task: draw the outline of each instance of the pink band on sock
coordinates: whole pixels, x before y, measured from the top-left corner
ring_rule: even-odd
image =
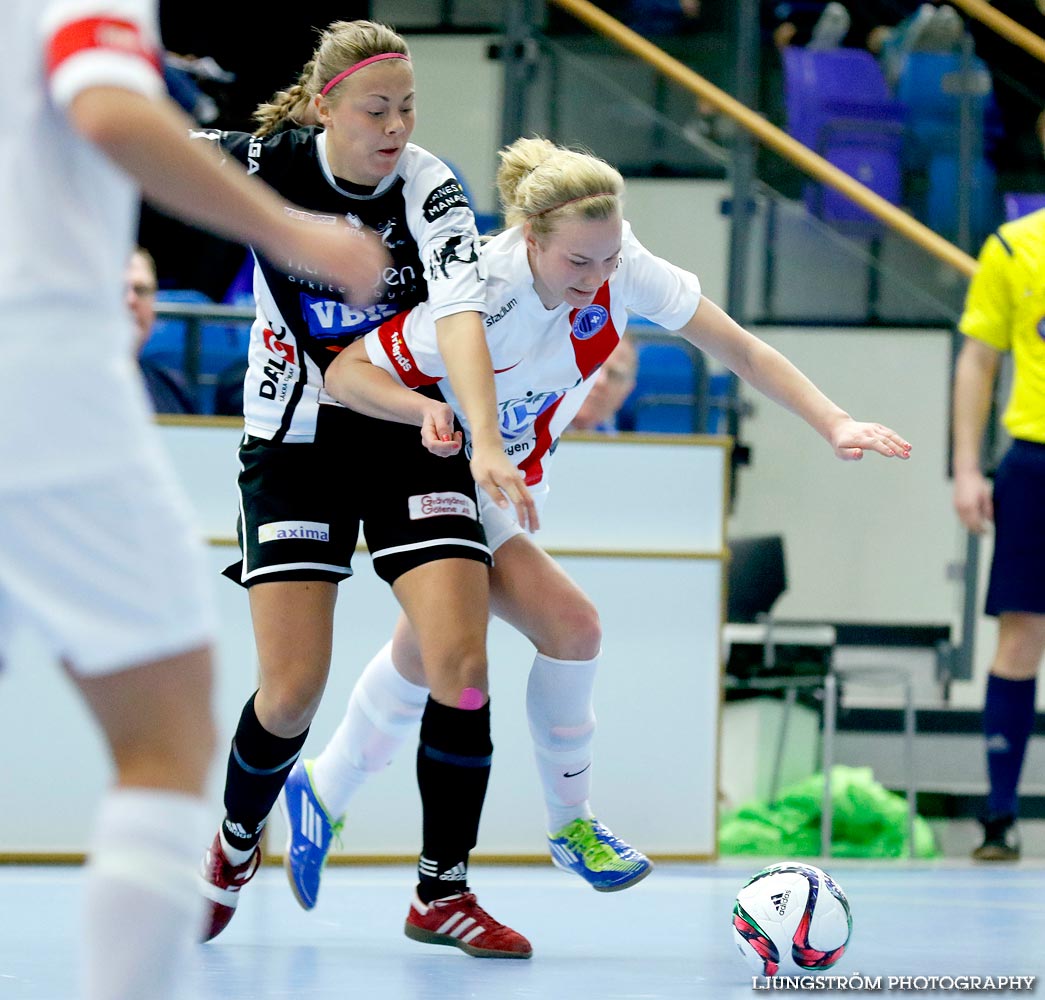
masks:
[[[332,88],[346,78],[359,70],[376,62],[389,59],[401,59],[409,61],[409,56],[401,53],[381,53],[355,63],[331,79],[321,90],[321,95],[326,96]]]
[[[477,689],[471,687],[467,687],[462,690],[457,707],[464,710],[477,710],[483,707],[485,703],[485,695]]]

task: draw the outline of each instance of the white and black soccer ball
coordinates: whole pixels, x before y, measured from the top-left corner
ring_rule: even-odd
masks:
[[[738,893],[733,910],[733,934],[737,947],[755,974],[764,976],[816,974],[835,965],[845,953],[852,932],[852,918],[848,900],[841,888],[827,873],[815,866],[798,862],[781,862],[765,868],[752,877]]]

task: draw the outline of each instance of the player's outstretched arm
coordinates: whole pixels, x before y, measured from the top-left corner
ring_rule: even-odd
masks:
[[[162,210],[181,219],[256,248],[290,272],[310,268],[346,289],[346,298],[355,303],[368,304],[380,296],[382,271],[390,258],[376,235],[342,226],[323,226],[303,221],[286,211],[289,206],[266,185],[250,178],[238,163],[222,164],[208,144],[194,143],[188,136],[193,124],[171,101],[153,99],[117,86],[88,87],[72,100],[68,113],[71,125],[137,181],[145,198]]]
[[[696,346],[718,360],[763,394],[802,418],[829,443],[837,456],[844,460],[859,460],[868,449],[886,457],[909,458],[911,446],[901,435],[882,424],[855,420],[826,396],[793,364],[779,352],[740,326],[719,307],[705,297],[680,334]]]

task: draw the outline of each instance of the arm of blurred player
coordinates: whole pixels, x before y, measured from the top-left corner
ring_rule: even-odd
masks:
[[[113,86],[88,87],[74,97],[67,112],[71,125],[137,181],[145,198],[164,211],[232,239],[255,246],[273,260],[302,261],[349,290],[352,302],[369,303],[379,297],[381,273],[388,262],[388,253],[374,234],[361,235],[346,226],[317,226],[293,217],[285,211],[287,204],[266,185],[250,178],[239,164],[221,165],[212,151],[190,141],[188,134],[194,123],[169,100],[155,100],[133,91]]]

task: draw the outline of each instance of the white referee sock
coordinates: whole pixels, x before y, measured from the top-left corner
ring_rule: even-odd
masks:
[[[390,640],[368,664],[353,688],[344,717],[331,739],[313,763],[312,776],[315,791],[334,820],[344,813],[352,797],[371,775],[386,767],[407,738],[417,736],[417,728],[428,698],[428,689],[409,682],[398,673],[392,659],[392,644]]]
[[[103,800],[94,832],[86,878],[85,931],[85,997],[89,1000],[168,1000],[178,995],[203,927],[203,898],[198,888],[198,867],[207,827],[207,811],[203,800],[187,794],[157,789],[123,788],[111,790]]]
[[[538,653],[530,671],[527,688],[527,711],[539,775],[542,783],[548,818],[548,831],[553,834],[575,819],[592,816],[589,802],[591,786],[592,748],[596,719],[591,702],[598,657],[588,660],[557,660]]]

